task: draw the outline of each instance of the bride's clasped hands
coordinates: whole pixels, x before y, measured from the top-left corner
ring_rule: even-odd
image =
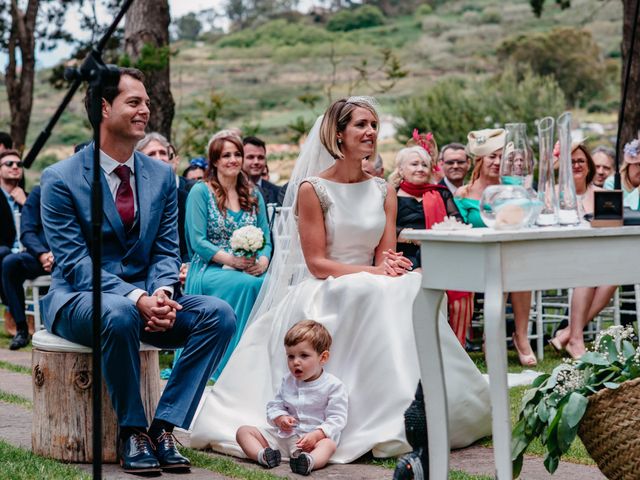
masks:
[[[381,265],[382,274],[393,277],[401,276],[411,271],[413,267],[413,263],[400,252],[397,252],[391,249],[388,249],[383,252],[383,261]]]

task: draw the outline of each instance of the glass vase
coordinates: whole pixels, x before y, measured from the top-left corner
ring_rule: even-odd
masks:
[[[572,117],[570,112],[566,112],[559,116],[557,120],[559,147],[559,167],[558,190],[558,220],[561,225],[575,225],[580,223],[575,185],[572,172],[571,155],[571,121]]]
[[[540,212],[535,223],[540,226],[550,226],[558,224],[558,204],[554,180],[553,155],[554,119],[551,117],[545,117],[539,121],[538,126],[539,148],[539,176],[537,197],[540,203]]]
[[[524,187],[528,191],[533,192],[533,168],[534,162],[533,151],[529,143],[526,133],[526,124],[522,123],[505,123],[506,137],[500,167],[501,184],[506,185],[516,185]]]
[[[536,213],[536,206],[537,200],[531,198],[530,194],[524,187],[517,185],[492,185],[487,187],[484,191],[480,201],[480,216],[487,227],[502,230],[515,230],[523,228],[527,226],[531,223],[533,217]]]

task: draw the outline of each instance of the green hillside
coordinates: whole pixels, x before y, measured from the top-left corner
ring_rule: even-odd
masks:
[[[198,101],[207,104],[211,94],[223,96],[222,125],[239,127],[265,137],[269,143],[291,142],[295,132],[288,126],[295,122],[309,122],[326,107],[329,97],[328,88],[334,99],[351,93],[377,96],[384,116],[396,116],[402,100],[423,94],[439,80],[456,76],[468,81],[490,77],[506,68],[495,53],[504,41],[517,35],[535,32],[547,32],[558,26],[582,28],[590,32],[601,51],[602,60],[608,67],[605,87],[599,97],[582,106],[598,113],[589,115],[585,109],[576,112],[581,120],[614,121],[618,93],[622,7],[618,0],[572,0],[572,8],[563,11],[552,2],[548,2],[542,18],[535,18],[527,0],[450,0],[428,15],[421,8],[414,15],[385,19],[384,25],[341,32],[333,32],[303,16],[295,21],[281,19],[227,35],[194,42],[178,42],[173,45],[174,54],[171,59],[172,85],[176,106],[173,141],[181,148],[186,127],[185,117],[202,115]],[[79,94],[54,132],[40,166],[66,155],[70,144],[81,141],[90,135]],[[33,141],[64,93],[53,89],[47,82],[49,72],[41,71],[38,76],[32,121],[27,144]],[[354,85],[358,77],[354,68],[366,60],[368,71],[373,72],[381,63],[384,49],[390,49],[408,74],[386,93],[377,93],[386,76],[382,72],[370,73],[368,84]],[[3,87],[0,91],[0,130],[7,127],[9,114]],[[382,149],[390,152],[397,147],[392,145]]]

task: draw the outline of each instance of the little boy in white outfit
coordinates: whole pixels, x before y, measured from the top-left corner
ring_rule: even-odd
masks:
[[[283,450],[289,455],[292,472],[308,476],[312,470],[323,468],[336,450],[340,435],[347,422],[348,397],[343,383],[333,375],[323,371],[323,365],[329,360],[329,350],[332,340],[330,334],[322,324],[311,320],[305,320],[294,325],[287,333],[284,340],[289,371],[285,376],[275,398],[267,404],[267,418],[270,428],[262,429],[252,426],[243,426],[238,429],[236,439],[247,456],[268,468],[272,468],[280,464]]]

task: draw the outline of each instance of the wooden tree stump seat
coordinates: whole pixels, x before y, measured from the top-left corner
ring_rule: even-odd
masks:
[[[92,361],[90,348],[65,340],[45,330],[40,330],[34,334],[32,341],[33,414],[32,431],[32,450],[36,454],[66,462],[89,463],[93,462],[92,445]],[[152,420],[161,393],[158,357],[158,349],[142,343],[140,349],[141,394],[148,421]],[[116,447],[118,430],[117,421],[106,386],[103,380],[102,391],[102,418],[103,426],[102,455],[104,463],[113,463],[117,461]]]

